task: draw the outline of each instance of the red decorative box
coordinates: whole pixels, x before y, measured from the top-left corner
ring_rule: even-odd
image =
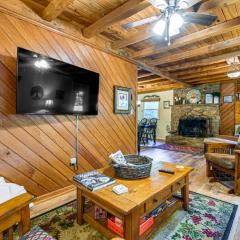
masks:
[[[108,228],[110,229],[121,237],[124,238],[124,232],[123,228],[116,225],[113,220],[115,219],[108,219]],[[154,220],[153,216],[152,216],[140,225],[139,235],[141,236],[142,235],[153,225],[154,221]]]

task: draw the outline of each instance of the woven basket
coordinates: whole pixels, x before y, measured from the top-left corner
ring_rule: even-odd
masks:
[[[152,159],[148,157],[144,156],[132,155],[125,155],[125,158],[128,163],[134,164],[134,166],[130,165],[125,165],[111,164],[113,167],[117,176],[121,178],[130,179],[139,179],[149,177],[151,172],[152,163]]]

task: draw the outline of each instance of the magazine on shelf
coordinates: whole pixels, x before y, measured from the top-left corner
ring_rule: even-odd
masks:
[[[114,179],[96,171],[90,171],[92,172],[82,173],[84,174],[79,174],[73,177],[74,181],[78,182],[79,183],[87,188],[92,191],[95,191],[99,189],[103,188],[112,184],[115,183],[115,179]]]

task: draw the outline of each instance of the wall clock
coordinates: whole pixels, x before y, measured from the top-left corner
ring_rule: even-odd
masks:
[[[201,99],[201,92],[199,90],[195,89],[191,90],[187,93],[187,97],[186,95],[188,101],[192,104],[194,104],[198,103]]]

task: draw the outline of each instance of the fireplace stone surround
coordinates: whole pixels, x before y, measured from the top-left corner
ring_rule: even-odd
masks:
[[[201,104],[191,104],[173,105],[171,108],[171,131],[176,133],[175,135],[167,136],[166,139],[166,143],[196,147],[202,147],[202,149],[204,145],[203,143],[204,137],[215,136],[219,135],[220,121],[220,104],[205,104],[205,95],[208,93],[220,92],[220,84],[213,84],[211,85],[203,85],[196,87],[201,93]],[[208,131],[207,135],[203,134],[199,134],[193,135],[195,134],[189,134],[189,136],[181,136],[186,135],[179,131],[179,126],[180,120],[185,118],[206,119],[208,120],[210,125]],[[180,89],[174,90],[174,95],[177,95],[183,98],[186,98],[187,94],[192,88],[186,88],[184,89]]]

